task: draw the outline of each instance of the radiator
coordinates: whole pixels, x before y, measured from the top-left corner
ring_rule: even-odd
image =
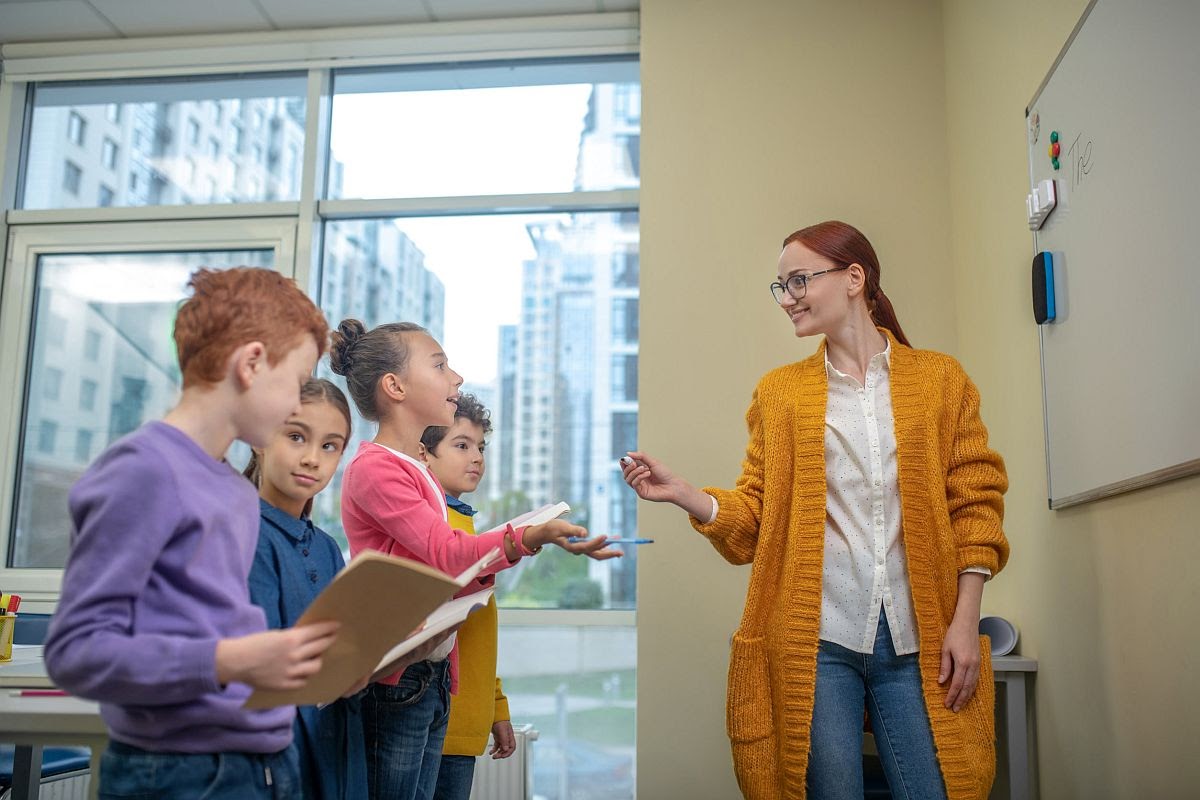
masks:
[[[90,774],[88,770],[82,770],[45,778],[39,784],[37,797],[41,800],[89,800]],[[0,800],[10,800],[12,794],[11,789],[0,790]]]
[[[477,758],[470,800],[531,800],[533,779],[531,754],[532,744],[538,737],[538,731],[530,724],[514,725],[516,748],[512,756],[505,759],[493,759],[485,753]],[[488,751],[493,743],[489,736]]]

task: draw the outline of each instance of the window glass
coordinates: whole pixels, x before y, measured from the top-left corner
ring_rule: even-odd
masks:
[[[532,780],[534,797],[550,799],[633,800],[635,777],[636,628],[632,626],[545,626],[501,625],[497,668],[509,701],[513,725],[532,723],[540,734],[532,749]]]
[[[335,167],[330,170],[329,198],[430,197],[637,188],[639,172],[637,154],[640,129],[640,98],[637,63],[624,60],[598,63],[465,66],[433,72],[425,69],[338,73],[335,79],[331,136]]]
[[[38,84],[35,88],[22,206],[28,210],[96,206],[186,205],[195,202],[250,202],[298,199],[300,164],[284,157],[293,148],[303,149],[306,87],[303,75],[223,79]],[[222,159],[218,142],[237,141],[238,145]],[[53,170],[66,161],[69,166],[61,181],[52,180]],[[218,187],[216,192],[195,189],[211,185]],[[252,143],[255,157],[246,155]]]
[[[631,514],[614,519],[608,493],[619,468],[610,448],[617,439],[632,447],[636,440],[636,341],[615,337],[609,315],[616,291],[627,298],[631,290],[613,288],[611,265],[616,252],[637,248],[637,215],[606,212],[335,221],[326,225],[321,305],[332,325],[351,316],[370,326],[396,321],[418,322],[443,344],[453,368],[465,377],[464,391],[474,392],[491,411],[494,429],[487,446],[485,475],[478,489],[462,499],[479,509],[477,529],[484,530],[546,503],[565,501],[573,508],[570,518],[599,534],[633,536],[637,522]],[[625,558],[604,562],[575,558],[556,548],[547,548],[539,557],[497,576],[497,596],[507,607],[633,608],[637,551],[630,547]],[[339,475],[316,501],[314,514],[322,527],[340,536]],[[373,438],[375,427],[359,420],[349,454],[357,448],[357,440]]]
[[[23,413],[23,446],[18,460],[14,533],[8,565],[19,568],[60,568],[65,564],[71,526],[67,508],[67,492],[92,460],[112,442],[151,419],[161,417],[177,399],[180,380],[172,335],[176,307],[184,297],[188,275],[197,267],[273,266],[273,250],[148,253],[40,256],[37,266],[37,297]]]

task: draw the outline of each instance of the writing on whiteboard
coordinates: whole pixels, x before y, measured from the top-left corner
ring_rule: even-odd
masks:
[[[1093,140],[1083,140],[1081,132],[1075,138],[1067,152],[1067,159],[1070,169],[1070,175],[1071,187],[1074,188],[1081,184],[1091,170],[1094,164],[1092,159],[1093,153]]]

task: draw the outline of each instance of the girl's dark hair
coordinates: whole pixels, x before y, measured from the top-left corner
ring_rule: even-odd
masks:
[[[456,420],[462,418],[480,426],[485,437],[492,432],[492,425],[489,412],[474,394],[468,393],[460,393],[457,403],[457,407],[454,416]],[[449,426],[428,426],[421,437],[421,442],[429,452],[437,454],[435,448],[440,444],[449,430]]]
[[[303,405],[322,401],[333,405],[345,418],[348,436],[352,430],[352,419],[348,401],[341,389],[327,379],[309,378],[301,388],[300,401]],[[242,473],[257,487],[261,487],[261,465],[257,453],[252,450],[250,459]],[[306,517],[311,511],[312,501],[310,497],[301,514]]]
[[[404,373],[409,359],[409,350],[406,333],[429,333],[423,326],[408,322],[382,324],[368,331],[362,322],[356,319],[344,319],[333,333],[330,360],[332,371],[345,377],[350,394],[361,415],[367,420],[379,422],[381,416],[378,401],[379,382],[384,375],[390,373]]]
[[[865,296],[872,319],[876,324],[887,329],[904,345],[911,346],[901,328],[892,305],[880,287],[880,267],[878,258],[870,242],[858,229],[844,222],[834,220],[819,223],[794,232],[783,241],[783,248],[793,242],[798,242],[808,249],[835,262],[839,266],[847,266],[855,262],[865,269],[867,282]]]

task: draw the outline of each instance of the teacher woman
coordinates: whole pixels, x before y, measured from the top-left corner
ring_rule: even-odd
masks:
[[[989,657],[977,633],[984,582],[1004,567],[1009,552],[1001,521],[1007,480],[1002,458],[989,447],[977,390],[956,361],[947,355],[911,348],[880,285],[880,266],[873,247],[861,232],[844,222],[828,221],[795,232],[785,240],[772,293],[799,337],[825,335],[813,357],[771,371],[759,381],[746,417],[751,439],[735,489],[696,488],[644,451],[622,460],[625,480],[644,500],[673,503],[689,513],[693,525],[731,564],[753,564],[745,608],[731,647],[726,720],[737,778],[744,796],[754,799],[862,800],[863,716],[867,712],[893,798],[986,798],[994,776],[994,691]]]

